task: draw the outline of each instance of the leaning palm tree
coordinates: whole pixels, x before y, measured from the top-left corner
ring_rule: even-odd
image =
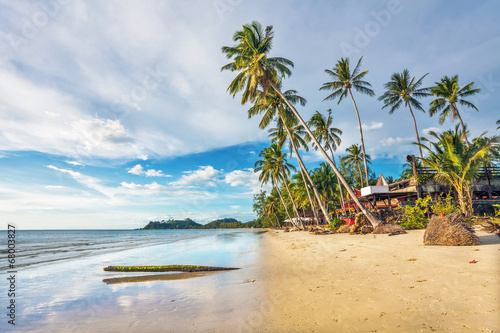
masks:
[[[431,147],[427,147],[421,144],[420,146],[428,151],[428,156],[423,160],[427,166],[436,171],[435,179],[444,183],[451,185],[457,193],[462,213],[467,216],[472,216],[472,194],[471,189],[472,181],[477,178],[479,172],[491,150],[500,143],[500,136],[495,136],[488,138],[484,137],[485,133],[472,141],[468,146],[464,144],[465,133],[459,129],[459,125],[457,125],[454,130],[450,130],[438,135],[433,131],[429,133],[435,139],[434,143],[422,137],[422,141],[429,141]]]
[[[291,74],[290,70],[287,66],[293,67],[293,62],[285,58],[271,57],[266,56],[271,50],[273,35],[272,26],[269,26],[264,30],[259,22],[254,21],[250,24],[243,25],[242,30],[236,31],[233,36],[233,40],[237,44],[231,47],[223,46],[222,51],[232,62],[222,67],[221,70],[237,71],[238,73],[229,86],[228,90],[234,97],[238,92],[242,91],[242,104],[254,101],[255,93],[259,87],[263,90],[264,100],[270,88],[276,91],[304,127],[315,144],[320,146],[316,139],[300,115],[292,104],[284,95],[278,85],[281,79]],[[381,225],[381,221],[368,211],[364,207],[357,198],[355,194],[321,146],[319,150],[333,169],[356,204],[366,216],[373,226]]]
[[[459,86],[458,81],[458,75],[450,77],[444,76],[440,82],[435,82],[435,86],[430,88],[431,95],[437,98],[430,103],[429,115],[432,116],[440,111],[439,123],[443,124],[448,115],[451,115],[452,121],[458,118],[462,127],[462,130],[465,134],[465,126],[457,107],[457,102],[462,106],[478,110],[476,106],[463,98],[479,93],[482,89],[473,89],[474,81],[462,87]],[[467,146],[469,144],[467,136],[466,134],[464,137]]]
[[[272,170],[275,179],[280,180],[284,184],[292,204],[293,210],[298,222],[300,218],[297,207],[288,185],[290,173],[290,170],[295,170],[295,167],[287,162],[285,155],[281,148],[278,144],[274,143],[269,147],[264,149],[259,156],[264,157],[264,160],[257,161],[255,165],[256,167],[254,171],[258,172],[262,170],[266,167]]]
[[[293,114],[286,118],[283,117],[278,119],[276,128],[271,128],[268,135],[272,138],[271,142],[275,142],[282,146],[285,144],[288,138],[290,154],[294,151],[297,158],[303,181],[304,186],[316,221],[318,222],[319,220],[315,207],[314,202],[310,194],[309,187],[309,183],[310,183],[317,198],[319,200],[319,195],[315,184],[311,178],[306,167],[305,166],[299,153],[298,149],[303,148],[308,149],[307,144],[303,138],[305,132],[302,126],[296,124],[296,120],[292,119]],[[324,206],[319,202],[319,206],[330,223],[330,220],[328,212]],[[310,182],[306,180],[306,176]],[[283,114],[283,112],[277,111]]]
[[[330,75],[333,81],[324,83],[320,90],[334,90],[331,94],[327,96],[324,100],[332,100],[338,98],[338,104],[349,94],[353,103],[357,117],[363,154],[366,155],[363,133],[359,114],[357,106],[352,94],[351,88],[354,88],[358,92],[372,97],[376,95],[371,88],[371,84],[368,82],[363,80],[366,75],[369,71],[367,70],[361,71],[360,68],[362,57],[359,60],[352,73],[351,72],[349,66],[349,58],[341,58],[332,70],[326,69],[325,72]],[[368,181],[368,169],[366,160],[364,160],[365,170],[365,176]]]
[[[415,77],[411,77],[408,70],[404,69],[402,73],[395,73],[391,76],[391,80],[384,85],[386,90],[384,94],[377,99],[384,102],[385,104],[382,108],[390,107],[389,114],[393,115],[393,112],[403,105],[408,107],[413,120],[415,132],[418,144],[420,144],[420,140],[418,132],[417,125],[413,111],[412,106],[420,111],[425,112],[417,98],[425,97],[429,95],[428,90],[430,88],[419,88],[421,85],[423,80],[428,73],[422,76],[419,80],[415,81]],[[422,150],[420,146],[419,147],[420,157],[423,158]]]
[[[351,165],[352,167],[356,166],[358,170],[360,178],[359,186],[364,188],[363,177],[363,173],[362,173],[360,164],[362,160],[366,161],[371,164],[371,159],[370,155],[364,155],[359,145],[355,144],[354,144],[347,148],[346,147],[346,152],[349,154],[345,156],[345,158],[347,163]],[[369,179],[366,179],[366,184],[368,187],[368,183]]]
[[[318,111],[312,116],[308,122],[308,124],[313,130],[314,135],[317,139],[319,143],[324,145],[324,149],[330,151],[333,163],[336,165],[334,154],[341,142],[340,135],[342,135],[342,131],[340,129],[333,127],[332,109],[328,109],[328,116],[326,117]],[[344,201],[343,192],[340,183],[340,181],[337,177],[338,186],[340,193],[340,198],[341,206],[345,216],[346,212]],[[317,146],[314,146],[314,149],[317,150]]]

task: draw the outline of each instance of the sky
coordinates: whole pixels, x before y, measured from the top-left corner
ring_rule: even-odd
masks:
[[[5,223],[14,223],[21,229],[125,229],[142,227],[150,220],[189,217],[203,224],[217,218],[233,217],[245,222],[253,219],[252,196],[262,188],[253,169],[260,151],[270,143],[266,132],[258,129],[258,118],[247,119],[248,105],[241,105],[239,97],[233,98],[225,91],[235,74],[219,69],[229,62],[221,52],[221,46],[233,45],[232,34],[244,24],[256,20],[274,27],[275,35],[271,56],[282,56],[295,62],[292,75],[283,82],[283,89],[294,89],[309,102],[297,109],[306,120],[317,110],[324,113],[331,107],[335,126],[343,131],[342,144],[336,153],[342,155],[347,147],[361,141],[352,101],[322,101],[328,94],[318,88],[330,79],[323,70],[331,69],[341,57],[349,57],[354,64],[362,56],[362,69],[370,70],[366,77],[378,97],[392,74],[407,69],[418,78],[429,72],[422,86],[431,86],[442,77],[458,74],[461,85],[472,82],[483,91],[470,99],[480,110],[460,109],[463,120],[467,123],[472,136],[498,134],[495,123],[500,117],[498,109],[500,85],[500,33],[498,1],[454,1],[452,6],[448,2],[400,0],[380,1],[274,1],[252,0],[130,1],[72,1],[64,0],[30,1],[0,0],[0,173],[0,214]],[[371,155],[375,173],[398,178],[406,154],[418,154],[410,113],[403,107],[390,116],[379,100],[354,92],[364,130],[367,153]],[[450,129],[456,124],[449,119],[441,126],[436,118],[416,110],[419,135],[426,136],[430,129],[438,132]],[[317,167],[322,159],[316,151],[302,152],[309,170]],[[422,99],[426,110],[431,99]]]

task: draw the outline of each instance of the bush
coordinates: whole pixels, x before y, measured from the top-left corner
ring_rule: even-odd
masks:
[[[445,215],[448,215],[456,212],[460,212],[460,208],[456,203],[455,205],[454,199],[450,193],[448,193],[448,194],[445,198],[439,197],[437,199],[435,203],[436,204],[431,205],[431,209],[434,214],[439,215],[442,213]]]
[[[405,206],[404,209],[405,214],[402,218],[403,222],[401,225],[407,229],[421,229],[425,228],[428,222],[427,215],[429,211],[429,204],[431,200],[431,196],[427,196],[424,198],[419,198],[415,203],[414,207],[409,206]]]
[[[337,228],[345,222],[344,220],[336,218],[332,218],[330,223],[327,227],[333,230],[337,229]]]

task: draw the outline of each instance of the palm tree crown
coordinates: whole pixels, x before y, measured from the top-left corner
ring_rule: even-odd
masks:
[[[324,83],[320,90],[334,90],[331,94],[327,96],[324,100],[331,100],[339,97],[338,104],[345,98],[352,87],[358,92],[368,95],[372,97],[376,95],[371,88],[371,84],[363,79],[369,71],[367,70],[361,71],[360,68],[362,57],[359,60],[352,73],[350,71],[349,58],[341,58],[332,70],[326,69],[325,72],[330,75],[333,81]]]
[[[358,169],[359,174],[360,178],[359,186],[362,187],[364,186],[363,181],[363,176],[360,165],[361,161],[366,160],[370,165],[371,161],[371,159],[370,155],[366,155],[365,157],[360,146],[356,144],[354,144],[347,148],[346,147],[346,152],[349,154],[345,156],[345,158],[346,162],[350,164],[352,167],[357,167]],[[366,181],[367,186],[369,181],[367,178]]]
[[[462,106],[474,109],[478,111],[477,107],[470,102],[464,99],[466,97],[471,96],[481,91],[481,89],[473,89],[474,81],[461,88],[458,83],[458,74],[452,77],[444,76],[440,82],[435,82],[436,86],[430,88],[431,92],[431,95],[437,97],[430,104],[429,114],[432,116],[441,110],[439,122],[442,125],[449,114],[453,121],[458,118],[462,127],[463,132],[466,133],[465,125],[461,117],[457,107],[457,102]],[[467,145],[469,145],[467,135],[464,135],[464,139]]]
[[[420,141],[415,117],[412,108],[413,107],[423,112],[425,112],[417,98],[425,97],[429,95],[428,92],[429,88],[419,88],[421,85],[423,80],[428,74],[423,75],[420,79],[415,81],[415,77],[411,77],[408,70],[404,69],[402,73],[395,73],[391,76],[391,80],[384,85],[386,90],[384,94],[378,98],[380,101],[384,101],[385,104],[382,109],[390,107],[389,114],[393,114],[393,112],[403,105],[409,108],[414,124],[415,132],[417,139],[417,141],[420,145]],[[422,150],[419,145],[420,157],[423,158]]]
[[[312,128],[314,128],[313,133],[319,143],[324,145],[325,150],[330,150],[333,157],[333,153],[341,143],[340,135],[342,135],[342,131],[340,129],[333,127],[332,109],[328,109],[328,116],[326,117],[317,110],[307,123]],[[314,149],[318,150],[318,147],[314,146]]]
[[[275,33],[272,30],[273,26],[267,26],[264,30],[259,22],[253,21],[252,23],[243,25],[242,30],[236,31],[233,36],[233,40],[237,44],[231,47],[227,46],[222,46],[222,51],[228,59],[234,59],[234,61],[222,67],[221,70],[239,71],[239,73],[229,85],[228,90],[234,97],[238,92],[243,91],[241,103],[244,104],[248,101],[253,102],[258,88],[262,87],[264,101],[270,86],[270,81],[277,82],[283,78],[291,75],[291,71],[287,66],[293,67],[293,62],[287,59],[279,57],[266,57],[272,47],[272,41]]]

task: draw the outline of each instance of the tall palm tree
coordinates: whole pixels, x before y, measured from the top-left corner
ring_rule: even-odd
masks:
[[[326,163],[322,162],[319,167],[314,170],[313,177],[315,181],[318,185],[318,189],[320,193],[322,202],[325,206],[329,207],[330,204],[334,202],[335,194],[337,193],[337,189],[335,187],[335,174],[330,166]]]
[[[359,145],[355,144],[354,144],[347,148],[346,147],[346,152],[349,154],[345,156],[345,158],[347,163],[351,164],[353,167],[357,166],[360,178],[360,182],[359,185],[364,188],[363,177],[360,164],[362,160],[367,161],[367,163],[371,163],[371,159],[370,155],[364,155]],[[368,185],[368,180],[366,183],[367,187]]]
[[[459,129],[459,125],[457,125],[454,130],[450,130],[438,135],[435,131],[428,133],[437,140],[432,142],[423,137],[421,141],[429,141],[431,147],[421,146],[429,152],[428,156],[424,160],[426,165],[437,172],[435,178],[436,179],[452,186],[457,193],[462,213],[467,216],[472,216],[472,203],[471,182],[478,177],[479,170],[483,165],[488,154],[492,149],[500,143],[500,136],[495,136],[488,138],[484,138],[484,133],[468,145],[464,145],[464,132]]]
[[[288,186],[290,171],[291,170],[295,171],[295,167],[287,162],[286,157],[283,152],[281,148],[278,144],[274,143],[269,147],[264,149],[259,156],[264,157],[264,159],[257,161],[255,165],[256,167],[254,171],[256,172],[263,171],[266,169],[270,169],[273,175],[276,180],[280,180],[284,184],[291,201],[295,216],[297,219],[297,221],[301,221],[297,208],[296,204]]]
[[[371,88],[371,84],[368,82],[363,80],[366,75],[369,71],[367,70],[361,71],[360,68],[362,57],[359,60],[352,73],[350,72],[349,63],[349,58],[341,58],[332,70],[326,69],[325,71],[334,81],[324,83],[320,90],[334,90],[331,94],[327,96],[324,100],[332,100],[338,98],[338,104],[349,94],[353,103],[356,113],[359,129],[362,149],[365,157],[366,155],[363,133],[359,114],[357,106],[352,94],[351,88],[354,88],[358,92],[372,97],[376,95]],[[368,182],[368,169],[366,160],[364,160],[366,181]]]
[[[312,116],[308,122],[308,124],[313,130],[313,134],[317,139],[319,143],[324,145],[324,149],[330,151],[333,163],[336,165],[334,154],[341,142],[340,135],[342,135],[342,131],[340,129],[333,127],[332,109],[328,109],[328,116],[326,117],[318,111]],[[340,184],[340,180],[337,177],[338,187],[340,192],[341,200],[341,206],[345,216],[346,212],[344,201],[343,192]],[[314,146],[314,149],[317,150],[317,146]]]
[[[402,73],[395,73],[391,76],[391,80],[384,85],[386,90],[383,95],[378,98],[380,101],[384,101],[385,104],[382,108],[390,107],[389,114],[393,115],[393,112],[403,105],[408,107],[413,120],[415,132],[418,144],[420,144],[420,140],[418,132],[417,125],[413,111],[412,106],[420,111],[425,112],[417,98],[425,97],[429,95],[428,90],[430,88],[419,88],[421,85],[423,80],[428,74],[423,75],[419,80],[415,81],[415,77],[410,77],[408,69],[404,69]],[[420,146],[419,147],[420,157],[423,158],[422,150]]]
[[[308,150],[307,144],[303,138],[305,131],[301,125],[296,125],[296,120],[294,121],[293,118],[288,118],[280,117],[277,122],[277,127],[270,129],[269,134],[273,141],[270,142],[275,142],[282,146],[284,145],[288,138],[290,154],[294,151],[299,163],[299,167],[303,179],[303,183],[307,193],[315,219],[318,222],[319,221],[315,206],[310,194],[308,183],[306,180],[306,173],[308,179],[310,179],[309,183],[311,183],[314,191],[319,201],[319,195],[316,186],[312,180],[302,160],[298,150],[300,148],[304,148]],[[329,220],[328,212],[324,206],[319,202],[321,208],[324,214],[326,213],[327,219]],[[288,122],[288,124],[284,123]],[[293,125],[293,121],[295,125]]]
[[[278,85],[279,80],[290,75],[291,71],[287,66],[293,67],[293,62],[287,59],[267,56],[271,49],[273,36],[272,25],[263,30],[259,22],[254,21],[250,24],[243,25],[242,30],[236,31],[233,36],[233,40],[237,44],[231,47],[223,46],[221,51],[225,53],[228,59],[233,59],[234,61],[222,67],[221,70],[227,70],[239,72],[233,81],[229,85],[228,90],[234,97],[236,93],[243,91],[241,103],[244,104],[249,101],[253,103],[255,92],[261,86],[265,98],[270,87],[275,90],[284,101],[308,133],[314,143],[319,146],[319,150],[333,169],[337,176],[353,199],[356,204],[366,216],[373,226],[378,226],[382,222],[363,206],[357,198],[354,192],[349,186],[345,179],[340,173],[327,154],[317,141],[305,122],[290,101],[285,97]]]
[[[463,98],[479,93],[482,89],[473,89],[474,81],[462,87],[459,86],[458,79],[458,75],[450,77],[444,76],[440,82],[435,82],[435,86],[430,88],[431,95],[437,98],[430,103],[429,115],[432,116],[440,111],[439,123],[443,124],[448,115],[451,115],[452,121],[458,118],[462,127],[462,130],[465,134],[465,126],[457,107],[457,102],[462,106],[478,110],[476,106]],[[466,134],[464,137],[466,145],[470,145]]]

